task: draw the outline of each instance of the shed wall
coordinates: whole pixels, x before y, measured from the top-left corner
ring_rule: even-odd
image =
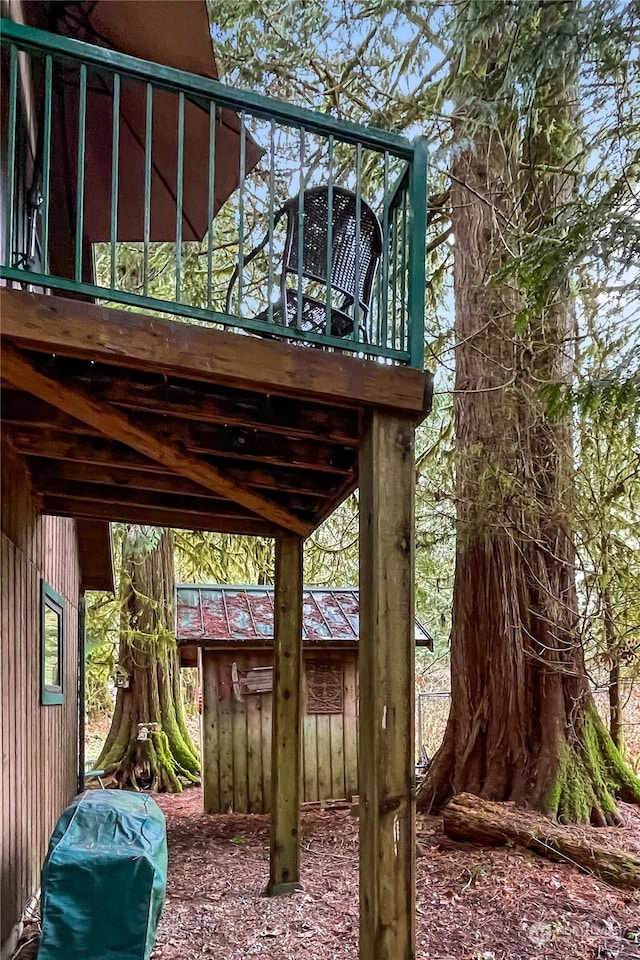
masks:
[[[206,812],[211,813],[241,812],[266,813],[270,808],[272,693],[243,694],[243,703],[234,699],[231,683],[231,669],[234,661],[240,674],[259,667],[271,666],[270,652],[222,651],[202,650],[201,662],[204,708],[202,728],[202,754]],[[355,652],[305,651],[304,665],[314,658],[326,662],[330,660],[342,669],[343,709],[341,714],[307,714],[306,709],[306,678],[303,678],[303,803],[349,797],[357,793],[357,656]]]
[[[77,659],[78,647],[78,595],[79,573],[74,521],[65,519],[39,516],[24,466],[11,450],[2,446],[0,571],[1,575],[0,740],[2,752],[0,855],[0,942],[4,945],[19,917],[25,901],[39,888],[40,870],[50,834],[62,809],[77,791],[78,702]],[[64,598],[63,685],[65,700],[61,705],[40,706],[40,593],[41,577]]]

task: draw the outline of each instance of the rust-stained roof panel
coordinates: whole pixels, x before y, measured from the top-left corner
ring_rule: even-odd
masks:
[[[176,636],[179,643],[210,642],[226,642],[242,645],[269,642],[273,639],[274,625],[273,587],[263,586],[255,587],[214,585],[181,585],[177,586],[176,621]],[[303,597],[303,640],[308,643],[345,642],[357,643],[359,628],[359,595],[355,587],[345,588],[306,588]],[[416,645],[432,647],[432,639],[425,627],[416,619]]]

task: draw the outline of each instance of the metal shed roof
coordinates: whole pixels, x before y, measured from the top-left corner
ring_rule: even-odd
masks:
[[[254,587],[211,584],[213,585],[178,585],[176,589],[176,639],[181,643],[226,642],[238,645],[264,644],[272,641],[274,629],[273,587],[265,586]],[[356,588],[314,588],[305,588],[303,596],[303,640],[308,643],[345,642],[357,643],[359,628],[359,594]],[[416,618],[415,640],[417,646],[432,646],[432,637]]]

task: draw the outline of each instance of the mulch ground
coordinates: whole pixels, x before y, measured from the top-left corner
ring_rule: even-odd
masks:
[[[180,795],[163,795],[156,798],[167,816],[169,847],[169,890],[152,960],[189,960],[193,958],[285,960],[357,960],[358,911],[358,824],[348,810],[307,809],[303,812],[301,869],[304,891],[289,897],[270,899],[261,895],[268,878],[269,818],[245,815],[204,816],[200,789],[193,788]],[[417,960],[640,960],[640,894],[616,890],[566,863],[553,863],[526,852],[505,848],[486,848],[454,843],[443,836],[439,818],[419,817],[418,832],[424,853],[417,863]],[[624,806],[626,826],[589,831],[598,842],[640,853],[640,809]]]

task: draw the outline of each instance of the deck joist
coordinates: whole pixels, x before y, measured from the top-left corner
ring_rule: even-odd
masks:
[[[299,346],[56,297],[7,289],[2,291],[2,424],[7,439],[26,461],[44,512],[84,519],[108,520],[269,536],[285,529],[306,537],[358,484],[358,451],[368,415],[373,410],[393,411],[418,422],[429,412],[430,376],[424,372]]]

